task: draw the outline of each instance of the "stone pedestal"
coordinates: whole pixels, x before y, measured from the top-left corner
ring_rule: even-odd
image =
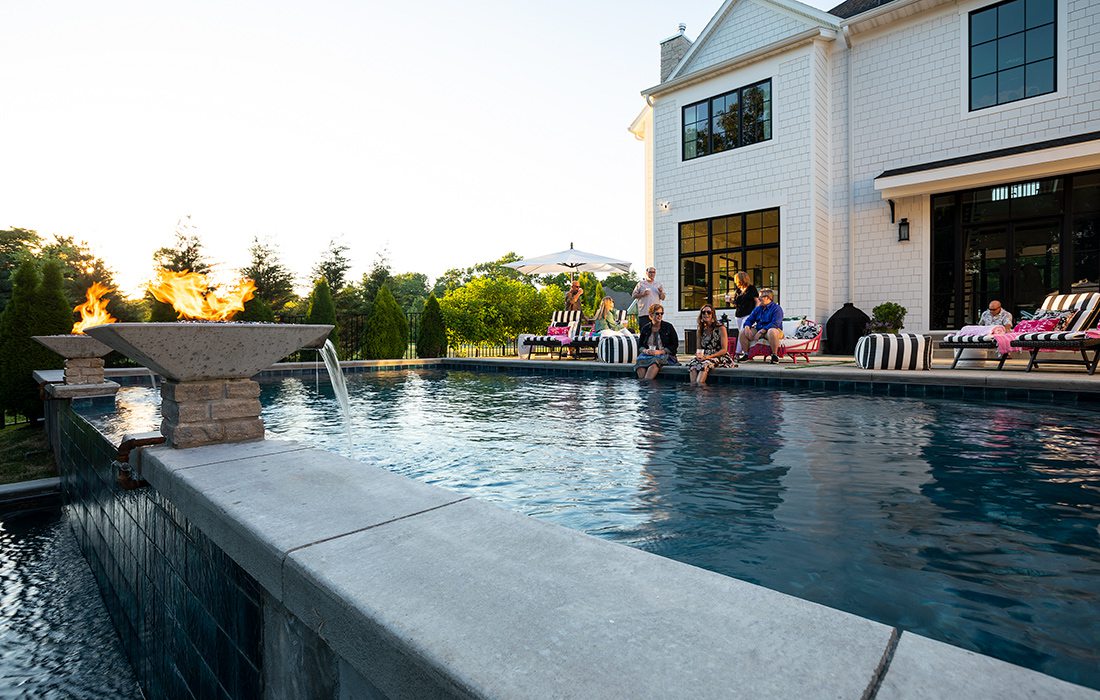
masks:
[[[185,448],[219,443],[261,440],[264,436],[264,426],[260,416],[259,385],[251,379],[181,381],[167,380],[161,386],[162,433],[172,447]]]
[[[104,382],[104,360],[100,357],[78,357],[66,359],[64,366],[64,383],[76,385],[98,384]]]

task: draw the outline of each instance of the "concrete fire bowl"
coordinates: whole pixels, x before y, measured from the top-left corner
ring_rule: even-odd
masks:
[[[93,358],[103,357],[111,351],[110,347],[89,336],[80,334],[33,336],[36,341],[66,359]]]
[[[320,347],[332,329],[332,325],[295,325],[252,323],[185,322],[181,323],[114,323],[87,328],[85,332],[97,340],[168,379],[181,382],[221,379],[250,378],[294,351],[304,347]]]

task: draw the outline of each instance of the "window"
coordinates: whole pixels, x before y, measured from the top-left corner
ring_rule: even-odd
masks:
[[[726,306],[723,296],[734,289],[734,275],[744,269],[757,287],[772,287],[779,295],[779,209],[763,210],[696,221],[679,223],[680,312],[696,310],[708,302],[720,307]]]
[[[969,53],[970,111],[976,110],[1053,92],[1056,88],[1055,55],[1055,6],[1056,0],[1010,0],[969,13]]]
[[[741,88],[683,107],[683,161],[771,139],[771,79]]]

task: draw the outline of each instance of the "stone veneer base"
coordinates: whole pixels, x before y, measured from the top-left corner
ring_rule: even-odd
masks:
[[[169,445],[178,448],[187,448],[213,444],[242,442],[260,440],[264,435],[264,425],[260,416],[261,406],[258,398],[260,391],[258,383],[250,379],[230,379],[178,382],[170,379],[161,385],[161,431]]]

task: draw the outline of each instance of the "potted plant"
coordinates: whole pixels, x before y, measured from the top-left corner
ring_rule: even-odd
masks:
[[[904,327],[904,321],[907,311],[905,307],[893,302],[885,302],[873,308],[871,319],[866,328],[866,333],[896,333]]]

